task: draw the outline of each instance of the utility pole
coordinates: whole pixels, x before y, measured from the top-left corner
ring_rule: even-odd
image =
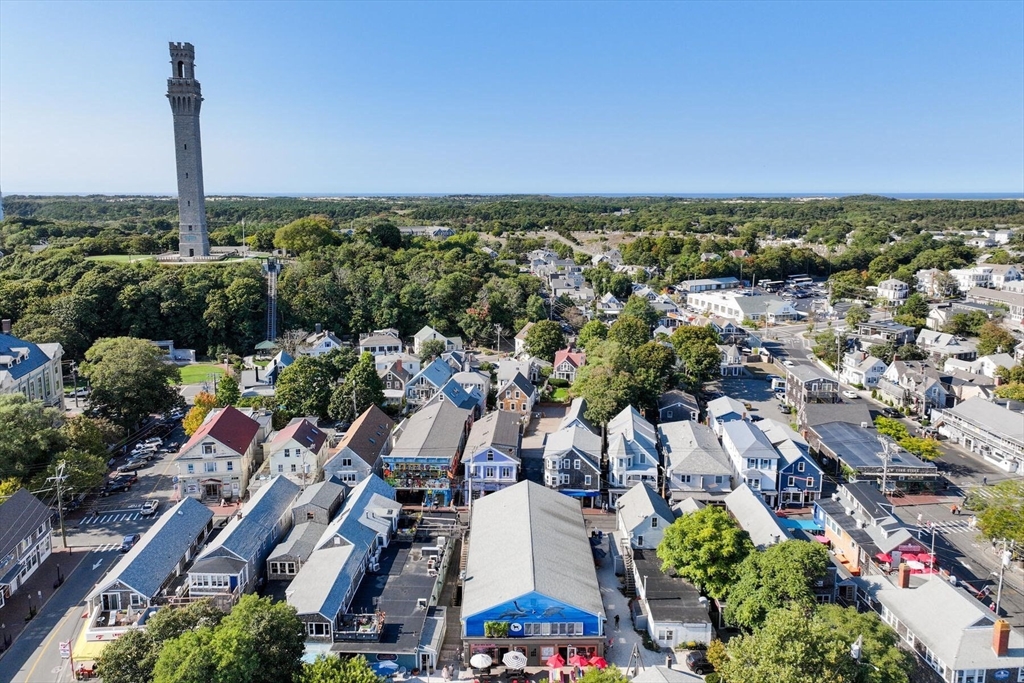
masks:
[[[78,408],[79,406],[79,399],[77,383],[77,364],[73,359],[70,363],[70,372],[72,377],[73,383],[73,393],[75,401],[75,407]]]
[[[1012,555],[1012,549],[1015,543],[1004,538],[1000,542],[1002,545],[1002,550],[999,554],[999,559],[1000,563],[999,570],[999,578],[997,590],[997,594],[995,604],[995,613],[998,618],[999,613],[1005,568],[1009,566]]]
[[[65,490],[64,483],[67,477],[65,474],[66,464],[66,460],[60,460],[57,465],[55,476],[47,478],[47,482],[53,482],[55,486],[57,495],[59,522],[63,546],[66,550],[68,547],[66,537],[66,533],[64,516],[63,495]]]
[[[501,351],[500,347],[501,341],[501,335],[504,327],[500,324],[495,324],[494,326],[497,333],[497,351],[500,356]]]
[[[889,460],[889,454],[890,442],[879,434],[878,438],[882,446],[882,452],[881,454],[883,467],[882,478],[882,485],[881,489],[884,496],[887,496],[887,471]]]

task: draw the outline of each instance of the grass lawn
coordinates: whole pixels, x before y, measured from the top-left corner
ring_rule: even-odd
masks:
[[[554,402],[559,402],[564,403],[569,400],[569,389],[565,388],[557,388],[552,392],[551,399]]]
[[[102,255],[86,257],[86,260],[104,261],[121,263],[125,263],[139,261],[150,260],[155,257],[151,255],[136,255],[119,254],[115,255]]]
[[[225,371],[222,366],[209,363],[200,363],[187,365],[180,368],[181,376],[181,384],[199,384],[207,381],[211,373],[215,373],[218,378],[224,375]]]

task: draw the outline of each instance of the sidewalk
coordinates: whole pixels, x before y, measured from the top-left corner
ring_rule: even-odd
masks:
[[[73,552],[63,549],[59,537],[53,537],[54,549],[52,553],[0,608],[0,629],[11,645],[29,624],[30,605],[38,613],[55,592],[59,566],[60,575],[65,578],[75,570],[88,554],[88,550]],[[6,650],[3,646],[3,638],[0,636],[0,658]]]

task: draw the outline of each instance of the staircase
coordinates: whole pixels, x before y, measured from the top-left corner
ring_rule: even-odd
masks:
[[[624,586],[626,597],[634,597],[636,594],[634,571],[633,554],[629,538],[627,537],[622,539],[621,544],[621,551],[624,567]]]
[[[269,259],[264,266],[264,271],[267,277],[266,338],[267,341],[274,341],[277,337],[277,280],[280,267],[279,263],[273,259]]]

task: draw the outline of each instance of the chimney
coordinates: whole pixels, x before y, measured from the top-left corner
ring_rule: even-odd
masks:
[[[898,577],[897,586],[902,589],[909,588],[911,572],[906,562],[901,562],[898,569]]]
[[[322,332],[322,324],[320,323],[316,323],[315,326],[315,333],[319,333],[318,334]]]
[[[11,334],[12,324],[11,319],[3,319],[1,325],[2,323],[2,334]]]
[[[397,372],[401,372],[402,370],[402,363],[401,359],[397,359],[394,363],[394,371]]]
[[[1009,623],[1003,619],[999,619],[994,623],[992,648],[996,656],[1003,657],[1007,655],[1008,651],[1008,646],[1011,629]]]

